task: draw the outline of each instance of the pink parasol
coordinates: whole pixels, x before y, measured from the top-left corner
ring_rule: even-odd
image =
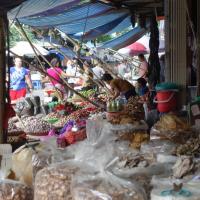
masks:
[[[131,56],[135,56],[141,53],[146,54],[147,52],[147,51],[146,47],[142,44],[138,42],[136,42],[126,47],[121,49],[118,51],[119,53]]]

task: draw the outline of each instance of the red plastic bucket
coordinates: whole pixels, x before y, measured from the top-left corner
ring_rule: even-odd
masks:
[[[157,94],[155,99],[154,100],[155,103],[157,103],[157,108],[159,112],[169,112],[175,110],[176,110],[177,106],[177,100],[176,95],[178,91],[179,90],[160,90],[162,91],[157,91]]]

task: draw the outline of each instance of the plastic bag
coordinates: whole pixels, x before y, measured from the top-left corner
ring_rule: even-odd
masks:
[[[184,130],[180,129],[174,130],[161,129],[157,129],[157,127],[155,126],[153,126],[150,131],[150,136],[151,140],[159,139],[160,140],[169,140],[175,143],[182,144],[183,144],[193,135],[195,135],[195,133],[190,130]]]
[[[106,144],[111,143],[117,139],[117,136],[114,131],[111,130],[111,127],[109,123],[106,122],[108,121],[101,121],[91,120],[87,120],[86,127],[86,129],[87,139],[89,143],[97,147],[101,147],[105,145]]]
[[[80,175],[75,177],[73,181],[72,188],[72,195],[74,200],[92,200],[96,199],[101,200],[143,200],[147,199],[144,191],[142,187],[141,187],[135,183],[130,181],[131,180],[125,180],[117,177],[112,174],[107,172],[103,178],[100,174],[100,176],[86,176]]]
[[[102,120],[87,120],[86,123],[86,132],[88,141],[94,144],[100,137],[102,133],[103,127],[105,122]]]
[[[116,125],[110,124],[110,129],[111,131],[115,131],[117,133],[129,132],[138,131],[144,131],[148,130],[148,126],[145,121],[141,120],[141,121],[136,122],[133,124]]]
[[[21,183],[16,181],[8,180],[8,179],[6,180],[0,180],[0,200],[33,200],[33,193],[32,189]]]
[[[12,159],[13,165],[12,169],[16,175],[16,179],[28,185],[32,185],[34,179],[37,172],[52,163],[59,161],[63,161],[63,159],[67,159],[71,156],[65,152],[67,151],[61,151],[56,149],[56,143],[55,139],[49,139],[48,141],[42,142],[38,144],[39,143],[33,143],[25,145],[16,150],[13,154]]]
[[[172,151],[176,146],[177,145],[172,142],[164,140],[151,140],[150,142],[146,144],[142,144],[140,149],[141,153],[144,153],[156,155],[159,153],[162,153],[171,154]]]
[[[23,148],[23,147],[14,152],[13,155],[12,160],[13,164],[12,169],[14,172],[17,180],[18,180],[23,183],[26,183],[28,185],[32,185],[32,156],[34,152],[33,149],[29,148]]]
[[[48,167],[43,169],[37,173],[35,181],[34,199],[37,200],[42,199],[51,200],[49,199],[64,200],[71,200],[72,198],[70,190],[71,186],[72,177],[80,170],[82,170],[84,174],[86,170],[88,175],[92,169],[91,169],[84,164],[84,163],[73,160],[69,160],[68,162],[54,164]]]

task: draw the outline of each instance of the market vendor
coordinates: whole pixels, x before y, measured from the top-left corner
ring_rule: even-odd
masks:
[[[114,93],[112,97],[111,96],[111,100],[113,100],[120,96],[120,95],[124,95],[127,101],[130,97],[135,96],[136,96],[136,94],[135,87],[130,83],[126,80],[120,79],[121,78],[113,79],[113,78],[110,74],[106,73],[105,73],[102,78],[101,80],[105,81],[109,86],[110,84],[111,89]]]

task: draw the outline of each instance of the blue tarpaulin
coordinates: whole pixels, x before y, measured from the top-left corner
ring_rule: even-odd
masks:
[[[109,41],[104,43],[98,46],[100,47],[97,48],[111,48],[117,50],[129,45],[132,43],[133,43],[143,36],[148,30],[149,29],[145,29],[138,27],[135,28],[128,32],[122,35],[121,36]]]
[[[72,23],[72,22],[85,19],[86,17],[88,18],[97,17],[107,12],[112,10],[112,7],[99,3],[92,3],[88,4],[84,4],[79,6],[73,7],[73,8],[66,11],[57,15],[49,16],[44,17],[44,16],[31,17],[23,18],[19,19],[19,20],[21,23],[36,27],[51,27],[65,24]]]
[[[131,23],[128,9],[123,8],[117,9],[106,4],[100,3],[90,3],[90,1],[84,0],[41,0],[27,0],[21,4],[21,5],[10,11],[8,15],[10,19],[18,18],[21,23],[40,28],[50,28],[54,27],[67,34],[82,39],[82,34],[84,34],[84,40],[90,40],[102,35],[106,34],[110,34],[115,32],[119,32],[124,30],[131,26]],[[103,48],[111,48],[118,49],[128,45],[132,43],[138,39],[146,33],[147,30],[137,27],[123,35],[105,43],[100,46]]]
[[[81,20],[71,23],[59,26],[57,26],[58,29],[67,34],[75,34],[81,32],[87,32],[92,29],[94,29],[100,26],[102,26],[113,21],[118,19],[122,17],[123,16],[127,16],[127,14],[128,12],[124,10],[120,11],[113,11],[112,13],[108,13],[95,18],[89,18],[86,22],[86,19]]]
[[[28,0],[24,2],[17,7],[9,11],[8,15],[9,19],[14,19],[15,17],[19,18],[31,16],[43,16],[57,14],[76,5],[82,1],[80,0]]]
[[[76,34],[71,37],[73,37],[79,39],[87,40],[91,40],[96,38],[104,34],[105,34],[113,29],[128,16],[122,16],[122,17],[110,22],[106,24],[101,26],[94,29],[92,29],[84,34],[84,35],[83,37],[83,33],[82,33],[78,35]]]

